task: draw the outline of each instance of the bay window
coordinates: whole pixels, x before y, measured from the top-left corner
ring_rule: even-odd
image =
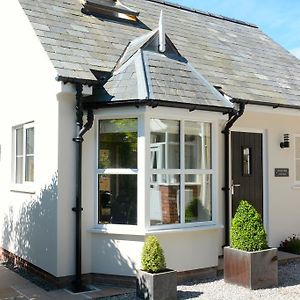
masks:
[[[143,117],[139,118],[105,119],[98,120],[98,161],[97,174],[98,208],[98,225],[116,224],[148,226],[163,228],[193,225],[212,221],[212,187],[213,177],[212,158],[211,123],[203,122]]]

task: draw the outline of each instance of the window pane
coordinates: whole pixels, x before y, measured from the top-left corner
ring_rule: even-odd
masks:
[[[179,175],[153,174],[151,179],[150,188],[150,225],[167,224],[175,224],[180,222],[180,179]]]
[[[34,152],[34,128],[30,128],[26,129],[26,154],[33,154]]]
[[[300,181],[300,161],[298,158],[296,161],[296,181]]]
[[[30,182],[34,181],[34,156],[26,156],[25,165],[25,181],[30,181]]]
[[[180,169],[180,159],[179,148],[180,150],[179,141],[180,137],[179,132],[179,121],[167,120],[155,119],[151,119],[150,122],[151,137],[150,135],[151,143],[150,147],[151,151],[151,167],[154,169]]]
[[[124,224],[137,225],[137,175],[98,175],[98,184],[99,188],[98,195],[98,222],[103,224],[107,223],[114,224]]]
[[[105,120],[99,121],[99,160],[98,164],[100,169],[111,168],[126,168],[137,169],[137,119],[119,119],[117,120]]]
[[[211,126],[209,123],[193,122],[185,122],[185,169],[211,169]]]
[[[242,150],[242,160],[243,167],[242,165],[243,171],[243,176],[251,175],[251,168],[252,170],[251,161],[251,148],[247,147],[243,147]]]
[[[16,169],[15,178],[15,182],[19,184],[23,183],[23,158],[22,156],[20,157],[16,157]]]
[[[193,222],[197,222],[210,221],[211,219],[212,206],[211,201],[211,175],[207,174],[201,175],[186,175],[185,178],[185,222],[188,223]]]
[[[18,128],[20,129],[16,129],[16,155],[23,155],[23,128]]]

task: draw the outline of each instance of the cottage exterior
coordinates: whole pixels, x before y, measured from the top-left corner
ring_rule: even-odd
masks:
[[[229,222],[239,200],[247,198],[261,212],[271,246],[277,247],[282,239],[297,232],[300,222],[298,217],[300,188],[300,65],[299,60],[275,43],[254,25],[197,11],[156,0],[123,0],[125,7],[112,1],[47,0],[43,1],[14,0],[7,3],[8,9],[1,20],[2,114],[0,130],[0,176],[1,180],[0,243],[3,254],[14,254],[55,278],[64,278],[76,273],[133,276],[140,263],[140,255],[145,237],[150,234],[157,235],[164,249],[168,267],[180,271],[215,271],[223,246],[228,243]],[[78,266],[78,245],[81,250],[81,262]],[[81,217],[81,229],[75,230]],[[162,9],[165,21],[159,18]]]

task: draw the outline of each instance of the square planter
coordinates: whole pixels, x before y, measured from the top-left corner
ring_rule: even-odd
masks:
[[[177,272],[173,270],[168,270],[164,272],[158,273],[149,273],[138,269],[137,278],[136,293],[138,297],[142,299],[153,300],[172,300],[177,299]]]
[[[225,282],[240,285],[252,289],[257,289],[270,287],[278,285],[278,267],[277,248],[272,248],[260,251],[249,252],[231,248],[226,246],[224,249],[224,278]]]

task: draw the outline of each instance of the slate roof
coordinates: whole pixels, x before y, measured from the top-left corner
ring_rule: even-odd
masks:
[[[140,12],[138,23],[132,24],[97,18],[93,16],[86,15],[81,12],[81,5],[79,0],[18,0],[23,8],[49,56],[59,76],[64,77],[96,81],[95,77],[90,70],[106,71],[110,73],[127,45],[130,41],[156,27],[161,9],[164,10],[167,33],[181,54],[213,85],[222,86],[224,91],[231,97],[254,101],[300,106],[300,61],[279,45],[273,41],[254,25],[184,8],[157,0],[122,0],[125,5]]]
[[[157,29],[143,36],[138,38],[130,43],[121,57],[114,71],[112,76],[104,86],[100,93],[93,97],[89,97],[89,101],[95,103],[112,101],[142,100],[155,101],[159,102],[172,103],[173,106],[181,102],[181,105],[188,104],[190,108],[209,107],[210,109],[214,108],[232,108],[232,104],[224,97],[196,70],[190,65],[186,59],[182,57],[172,43],[170,39],[166,36],[166,49],[164,53],[159,53],[158,48],[160,31]]]

